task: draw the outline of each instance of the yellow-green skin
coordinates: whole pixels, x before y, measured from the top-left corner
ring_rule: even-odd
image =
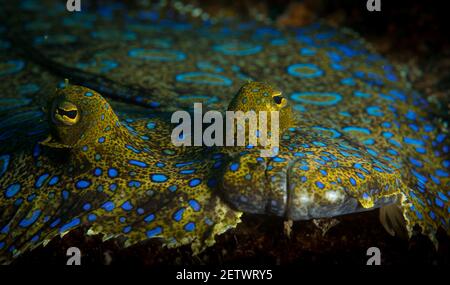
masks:
[[[436,229],[442,225],[429,218],[416,219],[412,206],[427,212],[416,198],[411,200],[407,177],[389,164],[378,161],[361,144],[343,136],[330,135],[299,117],[294,118],[288,102],[276,103],[273,98],[281,94],[267,84],[253,82],[245,85],[232,101],[228,110],[280,111],[282,137],[278,156],[269,158],[261,158],[259,148],[234,147],[210,148],[174,147],[170,141],[171,125],[160,119],[120,122],[108,103],[95,91],[79,86],[68,86],[57,91],[48,106],[49,137],[44,140],[30,142],[18,152],[2,156],[2,177],[0,185],[4,189],[1,240],[8,251],[3,251],[3,262],[9,262],[10,258],[83,224],[89,225],[89,233],[103,233],[105,238],[125,236],[127,245],[158,236],[168,247],[191,243],[195,254],[214,242],[214,236],[238,224],[241,211],[279,215],[293,220],[327,217],[360,211],[399,201],[410,230],[417,223],[432,237]],[[77,118],[71,121],[54,115],[57,108],[77,109]],[[430,207],[428,209],[447,218],[446,213]],[[238,103],[245,97],[245,107]],[[366,174],[363,179],[357,173]]]
[[[162,238],[164,244],[170,247],[191,243],[194,254],[214,243],[214,236],[238,224],[241,212],[232,210],[214,194],[208,185],[214,185],[214,173],[224,156],[201,148],[182,148],[173,146],[170,141],[171,125],[163,120],[155,119],[130,123],[120,122],[108,103],[96,92],[80,86],[70,86],[56,91],[56,98],[50,102],[51,109],[48,116],[51,137],[36,144],[39,150],[32,155],[26,150],[4,157],[6,170],[0,182],[0,188],[5,191],[1,201],[2,213],[2,225],[7,225],[8,230],[0,235],[3,246],[1,255],[3,262],[8,261],[11,255],[17,255],[25,251],[83,224],[89,224],[89,233],[102,233],[107,238],[124,235],[127,246],[152,237]],[[72,125],[66,125],[54,118],[55,108],[63,105],[68,102],[78,108],[79,121]]]
[[[222,187],[225,199],[235,207],[245,212],[274,214],[294,220],[329,217],[371,209],[396,203],[400,206],[401,214],[406,221],[406,228],[410,236],[415,224],[437,244],[435,233],[440,226],[448,232],[450,209],[448,205],[449,185],[446,135],[437,133],[422,110],[406,103],[398,102],[394,105],[382,104],[378,98],[366,99],[372,95],[366,93],[363,99],[346,92],[340,97],[339,108],[350,111],[354,115],[343,124],[335,114],[336,109],[324,112],[315,112],[313,117],[307,113],[294,113],[290,107],[291,102],[280,104],[274,103],[273,96],[278,94],[269,84],[253,82],[247,84],[232,101],[228,110],[279,111],[282,134],[278,155],[272,158],[261,158],[257,148],[241,153],[229,162],[223,178]],[[364,104],[377,108],[367,107],[361,111],[362,100],[370,100]],[[422,130],[422,139],[419,138],[417,130]],[[306,94],[313,100],[315,94]],[[316,103],[321,94],[317,93]]]
[[[1,48],[8,51],[0,55],[0,82],[3,94],[0,103],[0,260],[10,262],[12,257],[83,224],[108,237],[123,235],[129,244],[157,236],[170,246],[192,243],[195,253],[213,243],[215,235],[238,224],[241,211],[279,215],[289,219],[305,219],[327,217],[371,209],[398,202],[410,233],[415,224],[434,240],[434,234],[440,226],[448,232],[450,223],[449,138],[444,127],[428,118],[430,106],[411,87],[397,67],[391,65],[351,31],[333,29],[319,23],[301,29],[285,30],[249,23],[185,23],[169,17],[165,21],[142,19],[138,11],[130,12],[131,22],[123,21],[121,10],[109,17],[91,9],[80,15],[69,15],[59,1],[39,1],[39,6],[28,2],[8,19],[8,33],[21,45],[6,47],[5,32],[1,29]],[[260,158],[260,147],[175,148],[170,141],[172,126],[159,111],[171,111],[188,108],[201,100],[206,109],[280,111],[282,133],[278,157]],[[61,80],[61,75],[101,92],[103,96],[125,101],[128,105],[110,101],[121,121],[102,97],[94,91],[73,85],[55,92],[51,90]],[[80,116],[75,124],[68,116],[75,106]],[[236,92],[250,79],[269,83],[249,83],[233,98]],[[16,49],[28,56],[30,60],[17,56]],[[46,104],[47,117],[37,108]],[[54,115],[55,106],[63,110],[59,116]],[[286,100],[279,102],[277,89]],[[141,110],[136,105],[153,108]]]

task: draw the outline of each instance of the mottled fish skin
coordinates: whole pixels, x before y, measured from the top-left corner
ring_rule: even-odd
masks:
[[[160,238],[169,247],[190,243],[195,254],[214,243],[214,236],[236,225],[240,220],[240,212],[232,210],[216,196],[211,195],[215,180],[213,170],[219,165],[223,156],[201,148],[177,148],[172,145],[170,139],[171,125],[158,119],[120,122],[108,103],[95,91],[77,86],[70,86],[57,91],[49,113],[50,139],[29,142],[29,146],[13,153],[2,154],[2,173],[0,184],[3,193],[1,202],[2,214],[0,222],[2,230],[0,237],[2,262],[9,262],[10,258],[82,225],[89,225],[89,233],[102,233],[107,238],[124,235],[127,246],[152,237]],[[65,124],[63,119],[55,119],[56,109],[66,106],[63,102],[69,102],[77,107],[79,121],[72,125]]]
[[[224,173],[223,190],[229,201],[240,210],[259,213],[272,213],[295,220],[328,217],[370,209],[398,201],[401,205],[410,235],[416,223],[436,244],[435,233],[440,226],[449,231],[450,210],[449,206],[448,143],[448,137],[427,119],[427,114],[423,111],[417,94],[407,95],[406,91],[395,89],[386,83],[375,89],[369,84],[360,83],[359,89],[347,88],[338,93],[306,92],[291,94],[289,102],[282,105],[287,106],[293,102],[301,102],[316,112],[296,112],[294,118],[290,114],[290,109],[286,107],[280,109],[281,126],[290,127],[282,135],[279,155],[270,159],[260,158],[257,150],[250,150],[228,163],[229,170]],[[277,109],[273,97],[273,89],[266,84],[253,82],[247,84],[232,102],[241,101],[240,109],[259,111]]]
[[[398,201],[401,205],[410,235],[415,224],[420,225],[423,233],[428,234],[433,241],[437,242],[434,235],[439,226],[449,231],[448,176],[447,136],[441,132],[428,120],[418,104],[416,95],[411,98],[400,90],[391,91],[392,86],[381,86],[375,94],[367,85],[363,91],[348,89],[340,93],[305,92],[290,95],[291,101],[300,101],[312,105],[326,106],[330,111],[315,112],[312,118],[305,113],[299,113],[288,123],[282,120],[281,126],[291,126],[282,135],[279,155],[270,159],[261,158],[257,151],[248,151],[229,163],[229,171],[224,173],[223,189],[226,196],[240,210],[259,213],[272,213],[296,220],[327,217],[369,209]],[[272,109],[267,101],[273,100],[267,84],[247,83],[245,91],[235,97],[232,102],[241,100],[247,110],[258,111]],[[343,118],[340,109],[353,114],[347,119]],[[286,109],[280,109],[282,119]]]
[[[291,104],[280,91],[265,83],[251,82],[244,85],[230,103],[229,111],[279,111],[281,139],[280,146],[271,146],[279,151],[273,157],[261,157],[260,151],[268,148],[260,145],[248,147],[243,151],[236,148],[229,150],[229,155],[235,158],[228,162],[221,184],[223,197],[241,211],[262,214],[273,214],[295,220],[330,217],[370,209],[395,202],[401,195],[401,190],[406,188],[401,181],[400,173],[389,164],[380,162],[365,150],[364,146],[349,137],[323,134],[316,125],[309,125],[292,113]]]
[[[98,11],[89,6],[81,13],[67,13],[64,6],[58,1],[43,1],[36,5],[31,1],[14,11],[18,18],[9,18],[8,32],[14,39],[35,60],[75,83],[92,88],[107,96],[121,99],[148,107],[172,111],[178,109],[192,107],[192,103],[202,101],[207,108],[225,110],[233,94],[248,80],[271,82],[287,94],[299,91],[299,81],[303,90],[318,88],[317,81],[323,86],[330,83],[344,82],[341,87],[345,88],[352,84],[352,70],[360,68],[359,78],[355,78],[356,83],[363,80],[381,83],[386,82],[403,86],[402,78],[386,60],[372,52],[367,44],[350,31],[341,31],[319,23],[292,30],[279,29],[269,25],[261,25],[255,22],[218,23],[204,22],[191,22],[178,16],[164,17],[155,10],[135,12],[127,11],[126,17],[117,5],[104,4]],[[327,75],[318,80],[319,75]],[[25,23],[20,19],[29,19]],[[371,71],[369,78],[366,71]],[[60,18],[65,19],[61,25]]]
[[[83,224],[90,224],[93,232],[101,232],[109,236],[126,235],[130,244],[154,236],[161,237],[166,244],[176,245],[192,242],[198,251],[213,242],[214,235],[236,225],[241,210],[279,215],[294,219],[334,216],[373,208],[396,201],[400,203],[410,234],[415,223],[436,242],[434,234],[440,226],[449,233],[450,211],[449,138],[445,129],[428,118],[430,106],[410,85],[400,72],[351,31],[334,29],[320,23],[299,29],[287,30],[251,23],[193,23],[175,17],[161,18],[157,11],[130,14],[125,19],[119,8],[105,4],[102,11],[87,10],[81,14],[68,15],[60,1],[39,3],[27,1],[21,5],[17,19],[10,18],[7,30],[35,61],[58,74],[92,88],[109,97],[152,108],[155,112],[191,108],[193,102],[201,101],[207,109],[225,110],[236,91],[250,79],[267,82],[281,91],[292,113],[284,119],[279,156],[272,158],[259,158],[259,148],[233,148],[192,150],[173,148],[168,140],[171,126],[158,117],[144,120],[126,121],[126,117],[138,117],[130,108],[117,106],[125,117],[118,126],[111,124],[110,136],[102,144],[98,140],[107,126],[86,133],[86,143],[72,147],[72,141],[49,140],[55,144],[45,147],[38,144],[49,132],[57,139],[57,130],[37,124],[44,114],[35,105],[39,97],[18,106],[18,111],[28,108],[29,113],[15,113],[11,109],[2,114],[2,120],[13,114],[20,117],[17,122],[7,121],[2,126],[0,153],[0,184],[2,189],[0,236],[1,256],[7,259],[54,236]],[[247,87],[262,87],[252,93],[239,91],[229,108],[271,110],[274,104],[262,106],[254,102],[268,100],[262,89],[273,89],[266,84],[250,83]],[[101,106],[104,101],[92,90],[70,87],[77,91],[69,92],[83,107],[91,99]],[[27,60],[11,55],[1,61],[2,84],[15,75],[10,60]],[[24,143],[17,137],[28,128],[42,130]],[[166,175],[167,182],[151,181],[151,173]],[[67,161],[54,161],[69,147],[76,154],[63,156]],[[174,194],[166,189],[172,181],[182,184]],[[198,212],[189,204],[187,199],[195,199],[203,207]],[[156,189],[154,197],[136,189],[144,189],[146,185]],[[113,123],[117,116],[109,109],[101,109]],[[194,232],[185,231],[189,219],[196,223]],[[133,169],[142,184],[131,183]],[[214,225],[207,226],[201,221],[210,215]],[[109,168],[117,168],[118,176],[108,177]],[[147,163],[148,167],[128,163],[130,159]],[[194,162],[178,170],[176,163]],[[185,207],[182,221],[178,222],[180,207]],[[118,182],[121,186],[114,191],[109,188]],[[217,178],[218,186],[206,184]],[[138,207],[148,210],[140,217]],[[94,172],[97,167],[102,171],[98,178]],[[154,166],[160,160],[165,167]],[[103,159],[95,161],[97,152]],[[96,190],[99,185],[104,185],[103,191]],[[90,91],[94,96],[83,96]]]

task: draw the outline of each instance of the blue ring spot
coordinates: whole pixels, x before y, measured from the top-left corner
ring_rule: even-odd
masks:
[[[6,62],[2,62],[2,64],[0,64],[0,77],[1,77],[19,72],[24,68],[25,64],[25,62],[21,60],[7,60]]]
[[[182,170],[178,173],[183,174],[191,174],[195,173],[196,170],[194,169],[184,169],[186,170]]]
[[[319,126],[316,126],[312,127],[313,129],[318,130],[324,132],[329,132],[333,135],[330,137],[334,138],[337,138],[341,136],[342,134],[336,130],[332,128],[323,127]]]
[[[324,73],[320,68],[313,64],[310,64],[307,63],[303,64],[293,64],[287,67],[287,73],[295,77],[306,78],[313,78],[322,76]]]
[[[440,133],[442,134],[438,134],[436,137],[436,141],[439,143],[441,143],[445,140],[446,136],[447,135]]]
[[[435,201],[436,205],[442,208],[444,205],[443,201],[438,198],[435,198]]]
[[[437,169],[435,172],[436,176],[443,177],[449,177],[449,173],[441,169]]]
[[[108,171],[108,175],[110,178],[114,178],[118,176],[118,170],[114,168],[109,168]]]
[[[315,183],[318,188],[323,189],[325,186],[322,182],[318,181],[315,182]]]
[[[247,43],[226,43],[228,44],[217,45],[213,47],[213,50],[228,55],[242,56],[251,55],[258,53],[262,51],[263,47],[259,45],[254,45]]]
[[[97,176],[97,177],[102,175],[102,169],[97,167],[97,168],[94,169],[94,175]]]
[[[35,235],[31,238],[31,242],[34,243],[38,242],[39,240],[39,235],[37,235],[39,234]]]
[[[9,232],[10,228],[10,227],[8,224],[4,226],[0,231],[1,234],[7,234]]]
[[[10,160],[10,156],[8,155],[4,155],[0,156],[0,178],[5,173],[9,165]]]
[[[356,175],[361,179],[365,179],[365,177],[362,173],[356,172]]]
[[[305,165],[301,165],[299,168],[300,170],[307,171],[309,170],[309,166]]]
[[[329,106],[334,105],[341,101],[342,100],[342,96],[340,94],[328,92],[296,92],[291,94],[290,98],[296,102],[303,103],[305,103],[320,106]]]
[[[218,72],[219,73],[225,71],[220,66],[216,66],[210,62],[206,61],[198,61],[196,65],[197,65],[198,68],[204,71]]]
[[[116,183],[112,183],[109,187],[109,188],[111,191],[115,191],[117,188],[117,184]]]
[[[140,167],[145,168],[149,166],[144,162],[136,160],[129,160],[129,164]]]
[[[273,162],[284,162],[285,160],[285,158],[275,157],[273,158]]]
[[[43,185],[45,181],[49,176],[49,174],[47,173],[45,173],[38,177],[37,181],[36,179],[35,188],[41,188]]]
[[[109,212],[113,210],[114,210],[115,206],[114,202],[110,201],[108,201],[104,203],[101,207],[105,210]]]
[[[141,186],[141,182],[139,181],[134,180],[130,180],[128,183],[128,187],[134,187],[139,188]]]
[[[83,206],[83,210],[85,211],[89,211],[91,208],[91,204],[89,203],[85,203]]]
[[[175,212],[172,217],[175,221],[179,222],[183,217],[184,211],[185,213],[185,208],[181,208]]]
[[[399,148],[403,146],[397,141],[391,138],[392,139],[388,139],[388,142],[394,146]]]
[[[314,141],[311,143],[315,146],[320,147],[325,147],[328,146],[324,143],[319,141]]]
[[[129,233],[131,231],[132,227],[131,226],[128,226],[124,227],[122,231],[124,231],[122,232],[126,234]]]
[[[439,192],[438,191],[438,196],[443,200],[447,202],[449,201],[449,198],[445,195],[443,194],[445,193]]]
[[[121,206],[122,209],[126,211],[129,211],[133,209],[133,206],[130,201],[125,201],[127,202],[124,202]]]
[[[193,199],[192,199],[188,201],[189,204],[192,209],[197,212],[198,211],[202,208],[201,207],[199,203],[197,203],[199,202]]]
[[[409,161],[415,166],[419,168],[422,168],[423,167],[423,163],[419,160],[412,157],[409,157]]]
[[[150,238],[151,238],[161,233],[162,233],[162,228],[158,226],[159,227],[156,227],[146,232],[147,237]]]
[[[198,186],[201,182],[201,179],[193,178],[195,179],[190,180],[189,182],[189,186],[192,187]]]
[[[153,214],[151,214],[147,216],[144,218],[144,220],[147,224],[148,223],[152,222],[155,218],[155,215]]]
[[[239,163],[235,162],[236,163],[232,163],[230,166],[230,170],[234,172],[238,170],[239,168]]]
[[[316,50],[312,48],[301,48],[300,53],[301,55],[306,56],[311,56],[316,54]]]
[[[75,186],[79,189],[83,189],[88,188],[91,184],[91,182],[87,180],[80,180],[78,181],[77,181]]]
[[[164,182],[168,180],[167,176],[163,174],[153,174],[151,175],[151,179],[154,183],[155,182],[159,183]]]
[[[175,61],[181,61],[186,59],[186,54],[180,51],[176,51],[152,49],[135,48],[129,51],[128,54],[130,57],[148,60],[164,62]]]
[[[31,217],[27,219],[25,218],[20,221],[19,226],[23,228],[29,227],[31,225],[38,219],[41,214],[41,210],[37,209],[39,210],[35,210],[32,214]]]
[[[350,126],[342,128],[343,131],[348,132],[357,132],[369,135],[371,132],[368,128],[362,127],[353,126]]]
[[[184,227],[185,231],[190,232],[194,231],[195,229],[195,224],[194,222],[191,222],[187,223]]]
[[[212,73],[204,72],[187,72],[189,73],[185,73],[176,75],[176,81],[185,83],[202,84],[217,86],[228,86],[232,85],[232,80],[222,75]]]
[[[141,151],[138,149],[137,149],[134,147],[128,144],[126,144],[125,147],[130,150],[134,152],[135,153],[139,154]]]
[[[369,115],[374,116],[380,117],[384,116],[384,113],[382,112],[380,107],[378,106],[370,106],[366,108],[366,111]]]
[[[5,193],[6,198],[10,198],[14,196],[20,191],[21,187],[22,186],[18,183],[15,183],[10,185],[6,188]]]
[[[403,140],[405,143],[413,145],[421,146],[425,146],[425,143],[421,140],[416,139],[407,137],[404,137]]]
[[[370,98],[371,96],[371,94],[362,92],[357,90],[356,91],[355,90],[353,94],[355,97],[364,98]]]
[[[156,123],[151,121],[147,123],[146,126],[148,129],[154,129],[156,127]]]
[[[382,132],[383,137],[385,137],[387,139],[392,138],[394,136],[393,133],[389,132]]]
[[[188,162],[184,162],[175,164],[175,168],[176,166],[177,168],[186,166],[194,164],[194,161],[190,161]]]
[[[66,224],[61,227],[59,231],[61,232],[59,233],[63,233],[67,231],[80,224],[80,219],[78,218],[74,218],[73,220]]]
[[[52,186],[58,183],[59,179],[59,178],[58,176],[54,176],[49,180],[48,185],[51,186]]]

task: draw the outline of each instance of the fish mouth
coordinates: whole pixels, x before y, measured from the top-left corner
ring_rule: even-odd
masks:
[[[284,181],[282,190],[285,194],[284,198],[285,200],[283,209],[273,207],[273,202],[267,204],[267,208],[270,213],[282,216],[289,220],[306,220],[322,218],[329,218],[349,214],[368,211],[387,205],[394,203],[398,200],[396,196],[377,199],[374,203],[373,207],[368,208],[364,208],[357,198],[353,197],[344,187],[337,185],[332,189],[319,194],[314,192],[314,190],[303,186],[299,181],[298,173],[294,170],[297,160],[292,160],[288,165],[285,173],[279,174]],[[272,188],[270,192],[277,191]]]

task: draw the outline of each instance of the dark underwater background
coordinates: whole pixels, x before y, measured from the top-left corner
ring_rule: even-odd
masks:
[[[66,249],[75,245],[82,250],[82,265],[108,264],[121,265],[196,265],[200,264],[219,265],[241,265],[250,264],[273,265],[345,264],[364,265],[367,259],[366,250],[373,245],[381,249],[382,264],[389,265],[413,264],[450,265],[450,238],[443,232],[438,232],[439,247],[437,251],[426,236],[416,235],[409,241],[391,237],[378,221],[378,210],[338,217],[339,223],[324,233],[310,221],[294,222],[290,238],[285,234],[283,219],[244,214],[243,222],[234,229],[216,238],[217,244],[194,258],[188,245],[174,250],[162,248],[156,239],[124,249],[118,240],[101,241],[101,237],[83,235],[84,229],[72,231],[62,239],[56,238],[45,247],[41,247],[18,258],[14,264],[21,265],[54,264],[61,265],[66,263]],[[336,27],[349,27],[355,30],[375,46],[378,51],[393,62],[404,66],[416,89],[424,94],[435,107],[435,116],[448,123],[450,95],[450,58],[448,20],[449,11],[443,1],[382,1],[382,12],[367,12],[365,0],[305,1],[276,0],[216,1],[198,1],[181,1],[200,7],[214,17],[245,19],[260,18],[273,20],[279,26],[302,26],[321,19]],[[134,9],[146,8],[148,1],[127,1],[126,5]]]

